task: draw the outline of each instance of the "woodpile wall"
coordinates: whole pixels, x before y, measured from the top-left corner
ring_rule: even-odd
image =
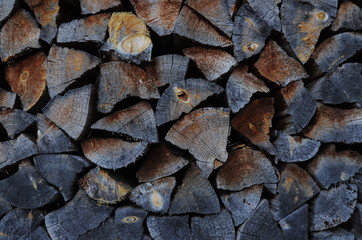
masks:
[[[176,240],[180,239],[295,240],[362,240],[362,2],[358,0],[171,0],[2,0],[0,7],[0,239],[58,240],[69,239]]]

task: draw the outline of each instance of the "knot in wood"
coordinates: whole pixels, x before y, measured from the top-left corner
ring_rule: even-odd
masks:
[[[178,88],[176,88],[175,91],[177,96],[181,101],[186,102],[189,100],[188,94],[185,90]]]
[[[251,42],[247,44],[244,48],[244,50],[251,52],[254,52],[258,47],[260,45],[254,42]]]
[[[328,14],[323,11],[320,11],[316,13],[316,15],[317,19],[323,22],[327,20],[328,18]]]
[[[29,77],[29,72],[27,71],[23,71],[20,76],[20,80],[22,81],[26,81]]]
[[[125,223],[136,223],[134,222],[138,221],[138,217],[134,216],[128,216],[124,218],[121,220],[121,221]]]

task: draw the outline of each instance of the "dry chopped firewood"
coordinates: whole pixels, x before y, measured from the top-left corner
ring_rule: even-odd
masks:
[[[93,129],[97,129],[124,134],[128,135],[134,138],[149,142],[154,143],[158,142],[158,134],[156,126],[156,122],[153,110],[150,104],[145,101],[139,103],[130,107],[113,113],[99,120],[90,127]]]
[[[146,221],[147,223],[147,227],[153,239],[158,240],[168,240],[171,236],[173,239],[184,240],[189,240],[190,236],[189,217],[187,216],[167,216],[163,217],[157,216],[149,216]]]
[[[11,140],[3,142],[0,142],[0,168],[3,168],[7,166],[15,163],[21,160],[32,156],[38,154],[38,149],[34,141],[27,136],[23,134],[20,134],[15,140]]]
[[[278,184],[276,183],[265,183],[264,186],[266,190],[270,193],[274,195],[278,193]]]
[[[157,87],[161,87],[172,83],[177,81],[181,81],[185,79],[185,76],[189,65],[190,59],[184,56],[175,54],[169,54],[167,55],[163,55],[153,58],[151,62],[145,66],[145,69],[153,79],[153,80]]]
[[[235,15],[237,10],[238,10],[238,4],[241,2],[237,0],[227,0],[224,2],[226,2],[228,9],[229,14],[231,17],[235,17],[233,16]]]
[[[331,0],[327,2],[321,1],[307,1],[307,2],[300,0],[287,0],[282,2],[281,11],[281,19],[284,33],[295,54],[303,64],[307,62],[313,52],[319,37],[322,30],[330,25],[336,15],[338,0]],[[338,54],[333,56],[339,56]]]
[[[309,205],[305,204],[281,220],[279,222],[279,226],[280,225],[283,231],[285,239],[302,240],[308,240],[308,206]]]
[[[103,205],[98,205],[97,202],[92,200],[88,196],[83,190],[79,190],[75,197],[70,201],[63,207],[49,213],[45,217],[45,225],[50,235],[53,240],[68,239],[78,239],[78,237],[93,229],[97,228],[101,223],[109,217],[113,209],[110,207]]]
[[[65,23],[61,24],[58,29],[57,40],[58,43],[102,43],[106,41],[107,31],[107,25],[110,18],[110,13],[101,13],[103,14],[92,15],[87,17],[83,19],[78,19]]]
[[[202,44],[213,46],[222,47],[227,47],[232,45],[230,38],[229,38],[215,29],[213,25],[193,11],[192,9],[185,5],[182,9],[176,21],[174,32],[179,35],[193,40]]]
[[[39,100],[46,90],[47,71],[46,70],[47,64],[46,59],[46,55],[42,52],[33,55],[8,66],[5,70],[5,78],[10,86],[12,91],[18,94],[22,103],[24,111],[26,111],[32,108]]]
[[[362,24],[361,26],[362,18],[362,8],[359,7],[354,3],[349,0],[343,0],[337,12],[337,14],[336,18],[333,23],[331,28],[333,31],[337,31],[340,29],[358,30],[362,30]]]
[[[300,80],[308,77],[308,75],[301,64],[297,61],[287,55],[284,51],[277,43],[272,40],[270,40],[261,54],[259,59],[255,64],[255,66],[261,75],[271,81],[275,83],[284,87],[293,81]]]
[[[255,12],[259,15],[261,19],[268,23],[270,27],[277,31],[281,31],[281,21],[279,17],[279,7],[277,6],[278,2],[274,0],[269,0],[265,1],[259,0],[248,0],[249,5],[252,7]]]
[[[80,187],[82,187],[92,199],[96,200],[99,204],[114,204],[119,202],[123,200],[131,190],[132,188],[126,180],[121,178],[115,174],[99,168],[98,166],[87,173],[79,182]]]
[[[232,39],[234,46],[234,55],[239,62],[252,56],[259,53],[264,47],[266,38],[270,36],[271,28],[268,23],[261,19],[257,13],[252,9],[248,3],[242,5],[238,11],[234,21],[234,25]]]
[[[228,104],[232,112],[235,113],[244,107],[250,100],[254,93],[261,92],[265,93],[269,92],[269,88],[267,87],[263,81],[256,77],[251,73],[249,73],[247,65],[242,65],[244,66],[237,67],[233,70],[228,80],[226,87],[226,92]]]
[[[54,123],[49,120],[42,114],[37,114],[37,145],[39,149],[39,153],[45,154],[48,153],[56,153],[73,152],[78,150],[78,147],[75,141],[72,139],[62,130]]]
[[[12,205],[1,196],[0,197],[0,215],[1,219],[2,217],[13,209]]]
[[[213,170],[214,165],[213,164],[216,159],[222,162],[226,161],[228,155],[226,149],[227,140],[229,133],[229,109],[223,108],[201,108],[203,109],[198,109],[186,115],[173,125],[164,139],[183,149],[187,150],[196,158],[196,163],[200,168],[202,170],[203,176],[208,177]]]
[[[210,239],[221,240],[235,240],[235,231],[230,213],[227,210],[223,209],[220,213],[206,216],[202,217],[198,217],[196,216],[191,218],[191,235],[190,240],[206,240]]]
[[[348,150],[337,152],[334,145],[331,145],[319,152],[317,156],[310,162],[308,164],[307,169],[310,174],[324,189],[328,189],[332,184],[336,184],[340,182],[349,180],[352,177],[361,169],[362,165],[362,156],[357,152],[352,151]]]
[[[158,179],[151,182],[144,183],[139,185],[131,191],[129,196],[130,200],[139,206],[148,211],[159,213],[164,213],[168,211],[170,205],[170,201],[171,195],[175,187],[176,183],[176,179],[173,177],[165,177],[167,178]]]
[[[137,15],[153,30],[160,36],[170,35],[173,32],[177,17],[181,8],[182,0],[161,0],[157,1],[149,0],[130,0]]]
[[[0,31],[0,57],[3,62],[7,62],[12,61],[21,54],[31,49],[36,49],[41,47],[39,43],[40,31],[35,20],[30,13],[25,10],[21,9],[14,14],[5,24]]]
[[[121,1],[117,0],[108,0],[98,1],[84,0],[80,0],[81,13],[84,14],[93,14],[109,9],[115,8],[121,6]]]
[[[305,88],[302,81],[291,82],[287,87],[280,89],[277,94],[276,103],[278,112],[275,116],[279,118],[279,122],[277,128],[289,134],[297,134],[305,128],[312,118],[317,108],[316,103],[309,91]]]
[[[47,60],[47,85],[49,94],[52,98],[57,95],[63,93],[67,88],[69,86],[82,76],[88,71],[94,68],[101,63],[100,59],[86,52],[78,50],[53,45],[50,50]]]
[[[16,0],[7,0],[5,1],[1,1],[0,4],[0,23],[8,17],[11,13],[12,12],[16,2]]]
[[[86,157],[91,161],[101,167],[108,169],[113,169],[122,168],[138,160],[147,150],[149,144],[146,142],[128,142],[120,139],[114,138],[91,138],[82,142],[82,149]]]
[[[48,154],[46,155],[39,155],[34,158],[34,163],[37,169],[42,176],[48,182],[54,186],[58,188],[64,199],[66,201],[70,200],[74,195],[75,193],[78,176],[85,168],[90,166],[90,163],[83,157],[73,155],[61,154]]]
[[[155,99],[159,98],[159,93],[157,88],[153,82],[151,76],[142,69],[134,65],[128,63],[113,61],[115,62],[110,62],[100,65],[101,71],[100,69],[98,92],[98,103],[97,110],[105,114],[111,112],[115,104],[129,96],[136,96],[142,99]]]
[[[219,29],[228,36],[231,37],[233,28],[233,23],[231,17],[228,12],[228,6],[225,0],[216,0],[212,1],[204,0],[188,0],[186,4],[204,17],[211,23]]]
[[[230,212],[233,219],[234,226],[238,226],[243,223],[248,219],[259,203],[261,197],[263,186],[261,185],[254,185],[254,186],[247,188],[237,192],[225,192],[221,194],[221,199],[224,205]]]
[[[220,169],[217,174],[216,180],[216,184],[219,189],[222,189],[234,191],[238,191],[248,187],[253,186],[258,184],[269,183],[276,183],[278,180],[275,170],[270,161],[265,155],[258,151],[251,149],[245,148],[241,148],[229,153],[229,157],[224,165]]]
[[[220,212],[220,204],[217,196],[212,186],[208,180],[202,176],[201,170],[193,163],[188,169],[185,174],[184,178],[181,185],[179,186],[173,199],[169,210],[169,214],[178,214],[189,213],[208,214],[216,213]]]
[[[1,110],[5,109],[14,108],[16,100],[16,93],[7,91],[3,89],[0,88],[0,108]]]
[[[362,204],[358,202],[357,203],[354,212],[351,218],[352,223],[353,225],[353,229],[352,227],[351,231],[355,236],[362,236]],[[358,240],[360,240],[360,238],[355,238]],[[360,196],[359,192],[358,195]],[[353,238],[351,239],[353,240]]]
[[[349,144],[354,143],[358,143],[362,142],[362,135],[360,131],[362,122],[360,120],[362,116],[362,109],[342,109],[334,107],[323,105],[319,105],[316,112],[314,119],[305,129],[306,130],[302,133],[306,136],[315,140],[326,142],[340,142]]]
[[[184,55],[185,55],[191,59],[195,62],[197,66],[208,80],[213,81],[217,79],[230,70],[237,63],[234,57],[225,51],[219,49],[200,47],[192,47],[183,50]]]
[[[330,230],[314,232],[311,232],[311,240],[356,240],[360,240],[359,238],[355,238],[355,236],[354,234],[347,230],[341,227],[337,227]],[[356,236],[357,237],[358,237],[358,233]]]
[[[354,210],[357,200],[357,189],[356,185],[350,184],[343,184],[335,188],[331,188],[330,190],[324,190],[320,192],[320,193],[314,201],[311,207],[311,213],[309,229],[312,231],[319,231],[331,228],[337,226],[342,223],[347,221],[351,216]]]
[[[260,202],[258,206],[252,214],[246,221],[245,223],[240,226],[237,230],[237,235],[236,239],[239,240],[247,239],[250,240],[255,240],[274,239],[283,240],[284,238],[283,234],[281,230],[278,226],[277,223],[270,212],[268,201],[265,199]]]
[[[151,53],[153,45],[146,25],[140,18],[135,15],[131,13],[125,12],[114,12],[109,20],[108,25],[108,29],[109,37],[107,41],[102,48],[103,51],[108,52],[110,51],[115,53],[117,57],[123,60],[135,62],[137,65],[143,61],[151,61]]]
[[[43,177],[39,174],[35,168],[28,160],[22,162],[19,166],[19,171],[4,180],[0,181],[0,192],[3,197],[10,203],[16,207],[29,209],[33,209],[41,207],[49,204],[57,200],[59,194],[57,190],[53,187],[48,184]]]
[[[60,8],[59,5],[59,0],[25,0],[25,2],[33,11],[35,15],[37,22],[42,26],[40,36],[41,39],[50,44],[55,37],[57,32],[57,26],[56,22]]]
[[[158,126],[171,121],[177,119],[184,113],[188,113],[195,107],[200,103],[205,100],[209,97],[215,94],[220,94],[224,89],[218,85],[210,82],[203,79],[195,78],[174,82],[165,90],[157,104],[155,114],[156,122]]]
[[[231,121],[231,125],[236,131],[240,133],[247,138],[254,144],[259,147],[267,151],[271,154],[275,154],[275,148],[271,143],[269,139],[269,130],[272,124],[272,119],[274,115],[274,108],[273,106],[274,102],[273,98],[260,98],[255,100],[251,102],[242,109],[237,114]]]
[[[171,149],[164,141],[151,150],[145,157],[142,162],[140,167],[136,175],[140,183],[141,182],[145,182],[155,180],[160,178],[165,177],[177,172],[184,167],[189,163],[189,161],[175,152],[171,150]]]
[[[362,33],[350,32],[344,32],[346,33],[341,33],[333,36],[327,39],[318,46],[311,57],[319,68],[320,69],[316,71],[327,72],[331,72],[335,70],[340,64],[344,62],[355,54],[362,49]],[[338,56],[338,58],[335,57]]]
[[[307,201],[314,196],[319,193],[320,189],[311,176],[304,170],[295,164],[287,164],[281,172],[281,177],[280,181],[278,185],[278,193],[271,201],[271,209],[273,214],[277,220],[279,220],[285,217]]]
[[[13,139],[19,134],[25,130],[34,123],[35,123],[35,117],[32,115],[24,111],[17,109],[10,109],[12,110],[8,110],[0,111],[0,124],[4,127],[6,131],[8,136],[12,139]]]
[[[305,138],[298,136],[291,136],[283,132],[280,132],[277,137],[273,144],[277,151],[277,158],[284,162],[299,162],[306,161],[312,158],[318,151],[321,144],[317,141],[311,139]]]
[[[352,103],[357,102],[362,105],[362,78],[361,74],[362,68],[362,64],[358,63],[347,63],[339,67],[334,72],[328,73],[324,76],[308,85],[307,87],[312,96],[316,99],[326,104],[331,104]]]

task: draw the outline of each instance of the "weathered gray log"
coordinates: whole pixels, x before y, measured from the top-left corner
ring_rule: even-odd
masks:
[[[0,111],[0,123],[4,128],[5,129],[8,136],[12,139],[13,139],[18,136],[17,135],[21,133],[34,124],[36,119],[33,115],[21,110],[17,109],[12,109],[8,110]]]
[[[132,64],[115,61],[106,63],[100,65],[101,71],[100,69],[98,92],[98,103],[97,108],[99,112],[106,113],[111,112],[115,104],[129,96],[136,96],[142,99],[155,99],[159,98],[159,93],[157,88],[153,82],[151,77],[142,69]]]
[[[254,185],[254,186],[247,188],[237,192],[223,192],[219,195],[226,209],[228,209],[231,214],[233,220],[234,226],[238,226],[246,221],[251,215],[258,205],[260,201],[263,187],[263,185]]]
[[[6,109],[10,109],[14,107],[16,100],[16,93],[8,91],[5,90],[0,88],[0,108],[1,110]]]
[[[136,161],[147,151],[149,143],[145,142],[128,142],[121,139],[113,138],[90,138],[82,142],[82,149],[86,157],[92,162],[96,164],[101,167],[108,169],[116,169],[125,167],[132,163]]]
[[[155,146],[152,150],[150,150],[142,161],[139,169],[136,175],[139,181],[139,182],[143,182],[152,181],[164,177],[171,175],[177,172],[187,165],[190,162],[178,153],[172,150],[165,142],[161,142],[160,144]]]
[[[74,198],[61,208],[53,211],[49,213],[45,216],[45,225],[50,235],[53,240],[68,239],[70,240],[75,239],[93,229],[99,227],[101,223],[109,217],[112,212],[113,208],[103,205],[99,205],[94,201],[88,197],[88,196],[84,191],[80,189],[77,193]]]
[[[47,78],[46,80],[49,94],[52,99],[55,96],[64,92],[71,84],[76,82],[80,78],[89,70],[93,69],[101,63],[100,59],[86,52],[69,48],[53,45],[50,50],[47,58],[47,62],[46,73]]]
[[[1,196],[0,197],[0,216],[1,218],[6,214],[12,210],[13,210],[13,206]]]
[[[208,180],[203,176],[201,171],[195,164],[191,164],[191,165],[186,172],[181,184],[178,188],[174,197],[172,200],[171,205],[169,210],[169,214],[178,214],[189,213],[208,214],[216,213],[220,212],[220,204],[217,196],[212,186]]]
[[[311,240],[356,240],[354,239],[359,240],[361,239],[356,239],[354,234],[347,230],[341,227],[337,227],[330,230],[321,231],[317,232],[311,232]],[[358,236],[359,235],[355,236],[358,237]]]
[[[362,21],[362,8],[358,7],[359,6],[349,0],[343,0],[337,12],[337,14],[336,18],[333,23],[331,29],[334,31],[338,31],[339,29],[358,30],[362,30],[362,25],[360,24]]]
[[[245,106],[250,100],[254,93],[258,92],[267,93],[269,92],[269,89],[263,81],[256,77],[251,73],[248,72],[248,65],[244,65],[235,68],[232,72],[227,82],[226,89],[226,93],[227,97],[228,105],[233,113],[237,112]]]
[[[82,14],[95,14],[101,11],[104,11],[110,9],[118,8],[123,5],[122,4],[121,1],[117,0],[110,0],[96,1],[96,2],[89,0],[80,0],[79,3],[80,3],[81,11]]]
[[[177,119],[184,113],[188,113],[199,104],[206,99],[211,96],[215,94],[220,94],[224,89],[218,85],[199,78],[192,78],[190,79],[174,82],[165,90],[157,104],[156,109],[155,116],[157,125],[159,126],[170,121]]]
[[[176,185],[176,179],[173,177],[165,177],[167,178],[158,179],[151,182],[141,184],[136,187],[130,192],[129,199],[136,204],[146,210],[157,213],[164,213],[168,211],[170,205],[170,201],[171,195]]]
[[[35,209],[49,204],[57,200],[59,195],[57,190],[46,182],[44,178],[40,175],[30,161],[27,160],[22,162],[19,166],[19,171],[4,180],[0,181],[0,192],[3,197],[10,203],[16,207],[30,209]]]
[[[309,223],[308,216],[308,206],[309,205],[305,204],[299,208],[282,219],[279,222],[280,227],[282,228],[285,239],[302,240],[308,240],[308,227]]]
[[[16,0],[8,0],[6,1],[1,1],[0,4],[0,23],[2,23],[11,13],[12,12],[16,2]]]
[[[314,196],[319,193],[320,189],[313,179],[306,171],[295,164],[287,164],[281,172],[281,177],[280,181],[278,185],[278,194],[270,201],[271,207],[271,211],[277,220],[281,220]]]
[[[163,216],[165,217],[157,216],[149,216],[146,221],[148,230],[153,239],[158,240],[167,240],[171,238],[181,240],[189,240],[190,238],[189,216]]]
[[[351,216],[354,210],[357,200],[357,189],[356,185],[350,184],[342,184],[340,186],[326,190],[321,191],[311,206],[311,210],[309,230],[314,231],[319,231],[331,228],[337,226],[342,223],[347,221]]]
[[[71,137],[76,140],[81,139],[88,130],[90,123],[91,117],[93,110],[92,102],[93,102],[93,85],[87,85],[80,88],[67,91],[64,96],[58,95],[51,99],[48,103],[43,109],[43,113],[45,117],[46,117],[67,133]]]
[[[260,55],[260,57],[255,64],[255,66],[261,75],[271,81],[275,83],[284,87],[293,81],[300,80],[308,77],[309,76],[306,72],[303,67],[298,61],[293,58],[288,56],[284,50],[275,42],[272,40],[270,40]]]
[[[170,35],[173,32],[177,17],[181,8],[182,4],[182,0],[162,0],[158,1],[148,0],[130,0],[131,3],[137,15],[153,30],[160,36]]]
[[[219,78],[224,74],[228,72],[237,63],[234,57],[225,51],[219,49],[200,47],[193,47],[189,48],[183,49],[183,53],[188,57],[195,62],[197,66],[208,80],[213,81]],[[211,6],[207,5],[208,9]]]
[[[233,43],[234,47],[234,55],[238,62],[249,58],[254,55],[259,53],[263,49],[265,45],[265,41],[269,36],[271,32],[271,28],[268,23],[261,19],[259,15],[252,9],[248,3],[241,6],[237,13],[235,17],[232,38]]]
[[[362,202],[362,169],[360,169],[358,173],[357,172],[353,178],[352,177],[351,183],[355,184],[357,186],[358,194],[358,202]],[[361,230],[362,232],[362,229]]]
[[[268,23],[268,25],[274,29],[276,31],[281,31],[281,21],[279,15],[279,7],[277,6],[278,2],[279,1],[272,0],[268,0],[264,1],[260,0],[248,0],[248,2],[251,7],[258,14],[260,18],[261,19]]]
[[[230,213],[224,209],[219,213],[210,215],[202,217],[198,217],[196,216],[191,218],[191,235],[190,240],[206,240],[210,239],[221,240],[235,240],[235,231]]]
[[[189,7],[185,5],[182,9],[178,17],[177,18],[176,23],[174,29],[174,33],[179,35],[193,40],[202,44],[219,47],[227,47],[232,45],[230,38],[229,38],[215,29],[213,25],[203,18],[197,14]]]
[[[113,113],[99,120],[91,126],[92,129],[96,129],[105,130],[111,132],[115,132],[121,134],[125,134],[134,138],[149,142],[154,143],[158,142],[158,134],[156,126],[156,122],[153,110],[150,104],[145,101],[139,103],[130,107]]]
[[[173,125],[166,135],[165,139],[175,145],[190,152],[196,159],[196,163],[200,168],[202,170],[203,176],[208,177],[214,169],[214,162],[216,159],[222,162],[226,161],[228,155],[226,149],[227,140],[229,133],[229,109],[225,108],[201,108],[203,109],[198,109],[186,115]]]
[[[355,239],[357,240],[361,240],[362,234],[362,204],[358,202],[357,202],[356,206],[351,218],[352,227],[351,231],[356,237]],[[358,191],[358,195],[360,198],[360,191]]]

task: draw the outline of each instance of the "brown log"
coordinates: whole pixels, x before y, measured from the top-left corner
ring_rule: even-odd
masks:
[[[35,123],[35,117],[32,115],[24,111],[16,109],[10,109],[12,110],[8,110],[0,111],[0,121],[1,125],[5,128],[6,131],[8,136],[12,139],[14,139],[19,134],[26,130],[28,128]]]
[[[272,0],[268,0],[264,1],[260,0],[248,0],[248,2],[251,7],[258,14],[261,19],[268,23],[268,25],[274,29],[276,31],[281,31],[281,21],[279,15],[279,7],[276,5],[281,1]]]
[[[7,1],[1,1],[0,6],[1,11],[0,12],[0,23],[1,23],[10,15],[14,8],[16,1],[17,0],[9,0]]]
[[[0,88],[0,108],[1,110],[6,109],[10,109],[14,107],[16,100],[16,93],[8,91],[5,90]]]
[[[79,0],[82,14],[95,14],[101,11],[117,8],[123,5],[122,4],[119,0],[110,0],[96,1],[96,2],[89,0]]]
[[[362,22],[362,8],[358,7],[359,6],[349,0],[343,0],[337,12],[337,14],[336,18],[333,23],[331,29],[334,31],[338,31],[339,29],[358,30],[362,30],[362,27],[360,23]]]

